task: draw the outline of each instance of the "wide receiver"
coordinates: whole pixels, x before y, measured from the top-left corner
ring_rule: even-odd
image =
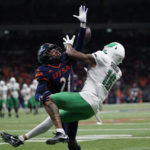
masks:
[[[68,57],[64,51],[62,54],[62,49],[58,46],[54,44],[46,43],[40,47],[40,48],[38,52],[38,61],[43,64],[41,66],[37,68],[35,78],[39,81],[35,96],[36,100],[41,101],[44,99],[43,94],[45,91],[49,90],[48,94],[49,93],[54,93],[62,91],[73,91],[73,73],[72,66],[75,62]],[[50,117],[49,117],[32,130],[22,136],[13,136],[6,133],[2,133],[1,135],[4,140],[12,145],[16,147],[23,143],[24,140],[27,140],[40,134],[45,132],[46,130],[47,132],[50,127],[52,127],[53,123]],[[65,133],[64,130],[62,129],[57,129],[57,133],[63,133],[61,134],[63,139],[68,142],[68,146],[69,150],[80,150],[80,147],[75,138],[78,126],[78,122],[77,121],[65,124],[64,125]],[[74,15],[80,22],[80,32],[74,46],[77,50],[81,50],[82,46],[83,46],[84,42],[86,23],[86,17],[88,9],[83,6],[82,5],[79,9],[79,16]],[[71,104],[71,98],[70,101],[68,104]],[[55,105],[53,109],[55,112]],[[65,131],[68,135],[68,136],[66,136]],[[69,135],[69,142],[68,141],[68,137]]]

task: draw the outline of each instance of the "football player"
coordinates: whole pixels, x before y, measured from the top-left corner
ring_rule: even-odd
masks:
[[[33,79],[31,86],[30,84],[30,88],[31,92],[30,90],[31,94],[31,97],[30,97],[28,105],[30,109],[30,111],[31,113],[33,108],[34,110],[34,114],[38,114],[38,107],[40,106],[40,102],[36,101],[35,98],[35,93],[37,88],[38,82],[36,79]]]
[[[30,112],[28,110],[28,103],[30,96],[30,89],[26,83],[24,83],[22,87],[21,92],[20,92],[22,97],[23,97],[24,102],[26,111],[26,113]]]
[[[20,88],[19,83],[17,83],[15,78],[13,77],[11,77],[9,83],[7,84],[8,90],[8,99],[7,104],[8,110],[9,114],[8,112],[9,117],[11,117],[11,109],[14,108],[16,115],[17,119],[19,117],[18,113],[19,105],[19,98],[18,100],[19,96],[19,92]]]
[[[2,79],[0,82],[0,117],[2,117],[3,118],[5,114],[6,107],[7,93],[8,89],[7,86],[6,86],[4,81]]]
[[[38,61],[43,64],[41,66],[37,68],[35,77],[39,81],[35,96],[36,100],[41,101],[43,98],[43,93],[48,90],[49,90],[50,93],[55,93],[65,91],[69,91],[69,92],[73,91],[73,71],[72,66],[75,62],[66,55],[66,52],[62,52],[61,48],[55,44],[48,43],[44,43],[40,48],[38,54]],[[49,116],[46,120],[23,136],[13,136],[3,132],[2,135],[1,133],[3,139],[7,142],[16,147],[23,143],[23,141],[29,139],[38,135],[48,130],[53,124],[53,123]],[[77,50],[81,50],[82,47],[84,43],[85,32],[86,26],[86,18],[88,9],[83,6],[82,5],[79,9],[79,16],[74,15],[80,22],[80,31],[78,37],[74,46]],[[69,137],[68,146],[69,150],[80,150],[80,145],[77,143],[76,138],[76,134],[78,126],[78,123],[79,122],[75,121],[70,123],[64,123],[64,128]],[[57,133],[58,132],[61,132],[65,130],[58,129]],[[71,104],[71,98],[70,100],[69,104],[70,102]]]
[[[53,138],[46,141],[47,144],[54,144],[60,142],[65,142],[68,140],[63,128],[61,121],[64,122],[70,122],[87,119],[97,114],[100,109],[103,102],[106,98],[108,94],[112,87],[116,82],[122,76],[122,72],[118,66],[123,60],[125,56],[125,49],[120,43],[116,42],[111,43],[105,46],[101,52],[100,50],[92,54],[85,54],[77,51],[72,47],[74,38],[70,40],[68,36],[64,39],[64,43],[66,47],[66,52],[67,56],[71,58],[82,62],[89,65],[87,72],[87,78],[84,86],[81,92],[63,92],[55,94],[52,94],[48,91],[44,92],[41,100],[43,101],[46,110],[53,121],[56,129],[56,134]],[[96,115],[98,120],[98,115]],[[71,103],[69,103],[70,101],[71,99]]]

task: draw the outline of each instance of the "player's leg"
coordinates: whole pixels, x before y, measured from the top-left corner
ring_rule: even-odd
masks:
[[[3,105],[2,99],[0,99],[0,117],[2,117],[2,103]]]
[[[35,100],[35,99],[34,97],[35,105],[35,112],[34,113],[35,115],[38,114],[38,109],[40,106],[40,102]]]
[[[13,98],[13,102],[14,108],[16,115],[17,119],[19,116],[18,112],[19,108],[19,99],[17,98]]]
[[[6,100],[2,99],[0,101],[0,117],[4,118],[5,111],[5,107],[6,103],[5,105],[5,101]]]
[[[89,118],[93,116],[94,115],[94,111],[88,107],[86,107],[87,109],[87,111],[83,113],[84,112],[80,113],[82,112],[76,112],[78,111],[74,112],[62,110],[59,111],[60,116],[63,123],[76,121],[79,120],[84,120]],[[55,134],[57,135],[52,138],[47,140],[46,143],[49,144],[55,144],[59,142],[66,142],[63,137],[62,134]],[[56,133],[59,133],[59,130],[58,132],[56,127]]]
[[[81,150],[80,144],[78,143],[76,139],[72,140],[69,140],[68,145],[68,149],[71,150]]]
[[[63,117],[62,119],[62,115],[61,118],[62,120],[63,118],[63,122],[71,122],[80,120],[84,120],[89,118],[94,115],[94,112],[91,106],[82,98],[78,92],[63,92],[61,93],[53,94],[50,96],[52,100],[57,106],[60,110],[60,112],[71,112],[69,113],[73,112],[74,117],[69,116],[68,118]],[[74,114],[81,114],[80,116],[76,115]],[[62,111],[63,110],[65,111]]]
[[[2,107],[0,105],[0,116],[2,119]]]
[[[50,117],[47,117],[46,119],[37,126],[25,134],[24,135],[16,136],[8,134],[9,133],[2,132],[1,135],[4,141],[10,144],[15,147],[17,147],[22,144],[23,144],[24,141],[39,135],[49,130],[53,125],[53,123]]]
[[[63,123],[63,127],[65,131],[65,132],[68,136],[69,137],[68,148],[70,150],[80,150],[80,146],[77,141],[76,138],[77,131],[78,127],[78,121],[74,122],[68,123]]]
[[[8,114],[9,117],[11,117],[11,110],[13,106],[12,98],[8,98],[7,101]]]
[[[57,108],[61,109],[59,114],[57,114],[57,111],[54,112],[54,115],[52,114],[54,121],[53,121],[55,125],[56,129],[56,133],[60,133],[61,132],[57,130],[58,126],[56,125],[61,124],[59,119],[59,115],[60,113],[60,115],[62,122],[71,122],[80,120],[84,120],[89,118],[93,116],[94,114],[94,112],[90,105],[78,94],[80,93],[70,92],[64,92],[62,93],[52,94],[50,100],[51,103],[55,103]],[[54,144],[59,142],[63,142],[65,141],[61,140],[63,138],[59,136],[60,134],[57,135],[53,138],[46,141],[47,144]],[[51,105],[50,107],[50,108],[52,112]],[[61,129],[61,125],[59,126]],[[51,115],[50,112],[49,114]]]
[[[25,101],[24,102],[25,109],[24,107],[25,111],[25,113],[28,114],[29,112],[28,107],[28,103],[29,102]]]
[[[3,102],[3,109],[2,107],[3,118],[5,116],[6,108],[6,99],[4,99]]]
[[[28,107],[30,111],[31,114],[32,112],[33,105],[32,102],[32,96],[28,101]]]
[[[34,128],[24,135],[23,136],[24,140],[27,140],[41,134],[49,130],[53,125],[53,123],[50,117],[48,116],[46,119]]]

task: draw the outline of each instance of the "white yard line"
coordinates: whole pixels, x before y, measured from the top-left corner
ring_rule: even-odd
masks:
[[[150,135],[149,137],[134,137],[131,135],[86,135],[84,136],[77,136],[77,138],[78,142],[89,141],[97,140],[102,139],[132,139],[130,140],[135,139],[150,139]],[[46,137],[42,138],[34,138],[31,140],[25,141],[28,142],[32,143],[35,142],[44,142],[49,138],[45,138]],[[0,145],[3,145],[8,143],[0,143]]]
[[[133,129],[135,128],[132,128],[128,129],[78,129],[78,131],[87,131],[85,132],[90,131],[133,131],[131,130],[135,131],[139,131],[142,130],[140,131],[146,130],[150,130],[150,128],[139,128]]]
[[[139,123],[134,122],[136,123],[127,123],[129,122],[123,123],[118,122],[116,123],[111,123],[113,125],[119,125],[117,126],[126,125],[132,125],[130,126],[135,125],[150,125],[150,123],[148,122],[144,123],[146,122],[142,123],[138,122]],[[110,125],[110,123],[103,123],[103,124],[108,125]],[[115,120],[113,121],[115,122]]]
[[[116,129],[112,128],[108,128],[110,129],[78,129],[78,131],[86,132],[89,131],[137,131],[150,130],[150,128],[130,128],[122,129],[118,129],[114,128]],[[31,130],[0,130],[1,133],[3,131],[8,132],[27,132]],[[53,130],[47,130],[50,131],[55,131]]]

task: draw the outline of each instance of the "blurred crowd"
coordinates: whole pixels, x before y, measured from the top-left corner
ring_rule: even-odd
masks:
[[[99,49],[103,49],[103,46],[108,43],[114,41],[118,41],[124,45],[126,50],[126,57],[120,67],[123,73],[123,75],[121,79],[113,89],[110,93],[109,97],[106,101],[106,103],[119,103],[142,102],[150,102],[150,70],[149,59],[150,55],[148,46],[147,41],[150,37],[150,34],[145,35],[145,33],[140,33],[137,31],[126,31],[122,30],[116,31],[112,31],[110,34],[105,31],[98,30],[92,30],[92,38],[90,42],[85,46],[83,52],[87,53],[91,53]],[[0,79],[5,81],[7,83],[12,76],[16,78],[17,82],[22,86],[25,83],[29,85],[31,84],[34,77],[34,72],[36,68],[40,65],[37,61],[37,53],[39,46],[45,42],[52,42],[62,46],[62,40],[60,40],[62,37],[61,33],[57,40],[57,37],[56,37],[58,33],[54,34],[50,34],[50,36],[43,36],[42,33],[40,38],[35,38],[34,34],[30,36],[25,36],[20,40],[19,38],[13,41],[13,44],[11,44],[11,37],[7,40],[8,46],[4,46],[6,41],[1,44],[0,57]],[[86,72],[83,64],[78,62],[74,69],[75,75],[75,88],[74,86],[75,91],[80,91],[84,83],[86,76]],[[47,33],[43,35],[46,35],[50,33]],[[16,45],[16,46],[11,45]]]

